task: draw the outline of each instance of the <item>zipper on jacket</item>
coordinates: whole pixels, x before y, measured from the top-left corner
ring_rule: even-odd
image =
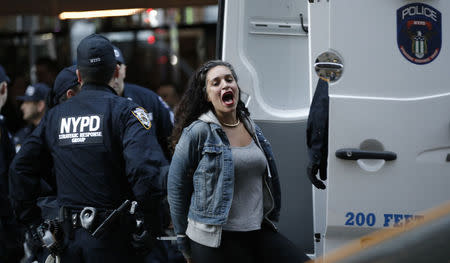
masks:
[[[258,138],[257,132],[255,132],[253,136],[255,137],[253,139],[257,142],[258,146],[262,152],[263,152],[266,157],[268,161],[267,160],[268,169],[267,167],[268,173],[268,177],[271,178],[272,178],[272,176],[270,170],[270,166],[269,162],[270,162],[272,158],[270,156],[268,157],[267,158],[266,153],[260,142]],[[267,139],[266,140],[267,142]],[[270,189],[269,190],[270,192]]]
[[[278,229],[274,223],[268,218],[268,216],[272,210],[273,210],[275,206],[275,202],[272,194],[270,188],[267,183],[266,178],[264,178],[264,180],[265,186],[266,186],[269,193],[270,197],[272,201],[272,205],[268,212],[264,215],[264,217],[272,226],[277,232],[278,230]]]

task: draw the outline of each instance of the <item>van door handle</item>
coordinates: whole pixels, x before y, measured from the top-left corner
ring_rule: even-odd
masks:
[[[372,159],[378,159],[388,161],[396,160],[397,156],[397,154],[393,152],[389,151],[371,151],[363,150],[352,148],[343,148],[345,149],[341,149],[337,150],[335,154],[338,158],[346,160]]]
[[[343,69],[343,64],[335,62],[316,62],[314,65],[314,69],[315,67],[316,71],[322,70],[335,71],[339,71]]]

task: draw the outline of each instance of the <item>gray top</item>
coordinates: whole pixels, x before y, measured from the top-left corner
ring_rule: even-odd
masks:
[[[252,139],[249,145],[242,147],[231,147],[234,167],[234,188],[233,199],[227,222],[223,227],[223,230],[234,231],[251,231],[260,229],[263,218],[263,194],[262,190],[263,184],[263,176],[267,165],[265,155]]]

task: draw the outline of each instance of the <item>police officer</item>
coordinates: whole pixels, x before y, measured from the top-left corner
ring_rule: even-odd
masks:
[[[65,228],[64,235],[66,243],[61,243],[61,237],[57,237],[60,243],[65,244],[65,249],[58,249],[62,262],[118,262],[133,261],[130,242],[131,237],[128,226],[119,223],[118,218],[108,224],[103,235],[95,237],[91,234],[102,225],[125,200],[133,199],[137,200],[146,224],[152,221],[161,192],[158,183],[161,150],[154,136],[150,133],[152,126],[145,110],[129,100],[117,96],[111,87],[119,72],[111,43],[101,35],[93,34],[83,39],[77,48],[77,75],[81,85],[80,93],[69,100],[50,109],[33,133],[13,160],[10,179],[12,204],[21,222],[30,225],[40,224],[40,212],[36,205],[36,200],[39,179],[36,175],[36,171],[48,166],[52,161],[57,182],[57,202],[62,206],[61,213]],[[120,213],[127,214],[128,208]]]
[[[32,132],[39,123],[44,115],[46,110],[46,106],[45,101],[48,93],[50,89],[45,83],[36,83],[36,84],[28,86],[23,96],[18,96],[17,99],[18,101],[22,101],[21,109],[23,114],[23,118],[28,124],[17,132],[14,136],[14,143],[16,148],[16,152],[19,151],[21,146],[24,141]]]
[[[50,93],[47,99],[47,107],[51,108],[73,97],[79,93],[81,89],[81,85],[78,81],[78,78],[76,74],[76,64],[71,66],[67,67],[60,71],[56,77],[53,87],[50,91]]]
[[[173,127],[174,116],[168,105],[163,100],[163,99],[154,92],[141,86],[125,82],[126,74],[126,66],[124,57],[120,49],[113,45],[117,62],[120,68],[119,75],[115,80],[113,87],[118,95],[129,99],[142,106],[149,111],[149,116],[154,124],[154,131],[156,134],[159,143],[162,148],[167,160],[171,160],[171,156],[169,148],[169,143],[168,139],[171,134]]]
[[[47,97],[47,108],[49,109],[69,99],[77,94],[80,90],[80,85],[76,73],[76,65],[64,68],[61,72],[59,72],[55,80],[54,84]],[[45,175],[45,180],[41,179],[41,193],[38,199],[37,204],[41,211],[41,216],[43,220],[49,220],[58,217],[59,213],[59,207],[56,196],[56,185],[54,175]],[[39,262],[44,262],[49,255],[49,251],[39,246],[34,247],[33,244],[34,240],[30,240],[31,236],[27,235],[25,241],[25,248],[27,257],[27,262],[33,262],[37,260]]]
[[[22,235],[15,221],[8,197],[8,170],[15,153],[14,148],[9,131],[7,130],[4,117],[0,114],[0,209],[0,262],[19,262],[23,254],[22,243],[21,239]],[[5,103],[7,98],[8,84],[10,80],[1,64],[0,67],[0,111]]]
[[[123,54],[119,48],[113,45],[114,51],[119,69],[119,75],[115,80],[113,87],[118,95],[133,101],[142,106],[149,111],[149,117],[152,121],[155,133],[165,156],[161,156],[162,162],[168,164],[165,160],[170,160],[171,158],[168,139],[171,134],[173,127],[173,113],[168,105],[153,91],[137,85],[125,82],[126,72],[126,66]],[[172,249],[169,241],[157,241],[154,248],[151,253],[145,256],[145,262],[177,262],[184,261],[183,256],[176,249]],[[160,214],[162,225],[158,232],[163,235],[162,228],[166,228],[169,224],[170,218],[168,211],[168,205],[164,201],[160,206]],[[161,187],[166,190],[165,181],[167,176],[163,174],[160,176],[161,182]]]

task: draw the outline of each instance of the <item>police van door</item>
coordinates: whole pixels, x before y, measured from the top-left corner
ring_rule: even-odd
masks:
[[[306,144],[306,123],[310,100],[309,78],[308,35],[305,28],[308,26],[307,1],[289,0],[276,1],[272,0],[230,0],[221,2],[223,22],[218,36],[223,38],[222,46],[219,50],[219,56],[234,66],[239,78],[238,83],[242,92],[241,97],[248,107],[252,117],[260,127],[272,146],[280,178],[282,203],[279,223],[277,224],[281,232],[307,253],[312,253],[314,247],[313,242],[312,187],[306,176],[305,171],[307,163]],[[300,17],[301,13],[303,18],[303,28]]]
[[[332,1],[309,1],[310,29],[310,48],[312,91],[318,78],[315,72],[327,72],[331,80],[329,84],[329,128],[328,179],[326,203],[326,226],[320,243],[325,253],[338,247],[348,241],[380,228],[401,227],[412,220],[421,220],[424,210],[434,207],[450,199],[450,76],[447,65],[450,60],[449,46],[450,30],[450,1],[426,1],[358,0]]]

